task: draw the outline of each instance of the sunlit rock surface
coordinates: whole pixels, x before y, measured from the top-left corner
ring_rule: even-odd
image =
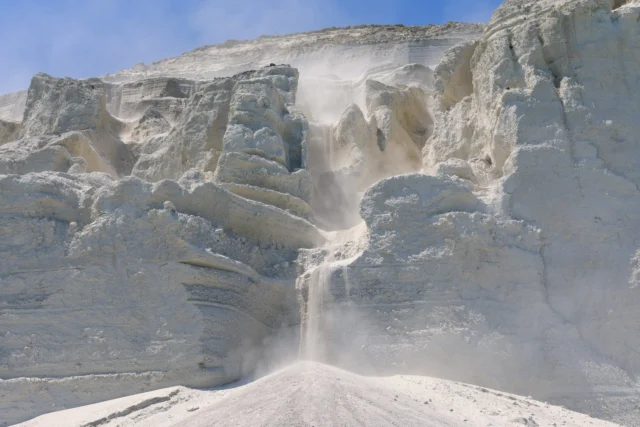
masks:
[[[310,193],[308,174],[292,165],[300,162],[307,121],[299,113],[283,115],[288,106],[292,111],[298,71],[282,65],[231,78],[198,83],[192,94],[178,99],[178,82],[164,81],[153,102],[138,99],[139,104],[150,104],[139,119],[125,120],[109,112],[109,97],[123,89],[98,80],[78,81],[37,75],[29,89],[24,119],[16,131],[16,140],[0,145],[0,262],[2,345],[0,365],[3,424],[19,421],[54,408],[84,404],[174,384],[208,386],[229,382],[250,371],[265,348],[265,339],[298,320],[294,288],[296,250],[321,245],[325,238],[312,223],[313,215],[306,201]],[[276,141],[270,147],[222,143],[228,126],[232,131],[237,122],[256,130],[251,141],[264,134]],[[241,167],[233,165],[214,176],[220,153],[253,158]],[[263,162],[274,165],[275,175],[252,180],[245,177],[263,174]],[[180,112],[173,118],[161,105],[171,105]],[[129,111],[139,111],[145,107],[127,102]],[[209,150],[208,135],[220,145]],[[164,100],[171,98],[184,100],[182,105]],[[219,119],[215,111],[226,110]]]
[[[409,374],[430,375],[531,396],[628,426],[639,426],[640,337],[637,333],[640,280],[639,154],[636,146],[640,3],[604,0],[506,0],[487,26],[451,23],[440,27],[361,26],[203,47],[182,56],[84,81],[36,75],[28,91],[0,97],[0,419],[6,425],[49,412],[170,386],[215,386],[299,354],[366,374]]]
[[[435,70],[430,110],[434,123],[432,134],[423,144],[423,173],[434,177],[414,175],[385,179],[366,190],[359,209],[368,229],[326,253],[343,255],[321,264],[308,254],[310,268],[298,285],[304,298],[321,275],[328,278],[333,307],[327,318],[328,354],[351,368],[379,372],[408,371],[451,378],[534,396],[628,425],[639,425],[638,348],[638,231],[639,213],[637,127],[638,58],[640,5],[636,2],[584,1],[509,1],[498,9],[479,40],[466,42],[447,52]],[[328,269],[330,273],[314,274],[314,268]]]

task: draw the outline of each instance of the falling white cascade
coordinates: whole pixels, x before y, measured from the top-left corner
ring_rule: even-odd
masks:
[[[328,319],[326,315],[326,309],[332,298],[329,287],[332,269],[331,264],[325,260],[312,271],[308,279],[307,288],[307,299],[303,306],[301,329],[300,357],[304,359],[327,362],[329,357],[327,343],[327,338],[326,334],[328,329],[327,325]]]

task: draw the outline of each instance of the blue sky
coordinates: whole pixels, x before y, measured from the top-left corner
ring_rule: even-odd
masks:
[[[455,21],[481,22],[487,19],[502,0],[225,0],[0,0],[0,94],[27,88],[33,74],[42,71],[55,76],[81,78],[97,76],[129,67],[139,62],[147,63],[176,55],[202,45],[219,43],[229,39],[249,39],[265,34],[283,34],[335,26],[362,24],[390,24],[423,25]]]

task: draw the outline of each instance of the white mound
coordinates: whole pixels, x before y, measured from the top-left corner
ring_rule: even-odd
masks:
[[[248,384],[208,391],[201,391],[180,387],[174,387],[74,409],[48,414],[18,425],[28,427],[83,426],[152,426],[156,427],[237,426],[249,427],[268,426],[294,427],[311,426],[317,427],[328,426],[509,426],[616,426],[614,424],[526,398],[469,385],[420,376],[364,377],[325,365],[307,362],[297,364]]]

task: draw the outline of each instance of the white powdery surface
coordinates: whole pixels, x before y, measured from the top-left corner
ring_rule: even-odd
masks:
[[[427,65],[435,65],[444,51],[449,47],[463,40],[478,37],[482,31],[483,24],[450,23],[443,25],[431,25],[424,27],[413,27],[378,25],[364,25],[355,27],[326,29],[318,31],[280,36],[263,36],[253,40],[242,41],[230,40],[222,44],[201,47],[176,57],[158,61],[148,65],[142,64],[102,77],[107,82],[125,82],[160,76],[184,77],[197,79],[227,76],[273,63],[287,63],[299,69],[304,73],[337,75],[342,78],[353,78],[373,67],[385,64],[423,63]]]
[[[470,385],[421,376],[364,377],[321,364],[304,362],[292,366],[248,384],[208,391],[201,391],[180,387],[169,388],[42,416],[20,425],[25,427],[86,426],[152,426],[156,427],[199,426],[279,426],[283,427],[322,426],[444,426],[538,426],[613,427],[615,424],[527,398]]]

